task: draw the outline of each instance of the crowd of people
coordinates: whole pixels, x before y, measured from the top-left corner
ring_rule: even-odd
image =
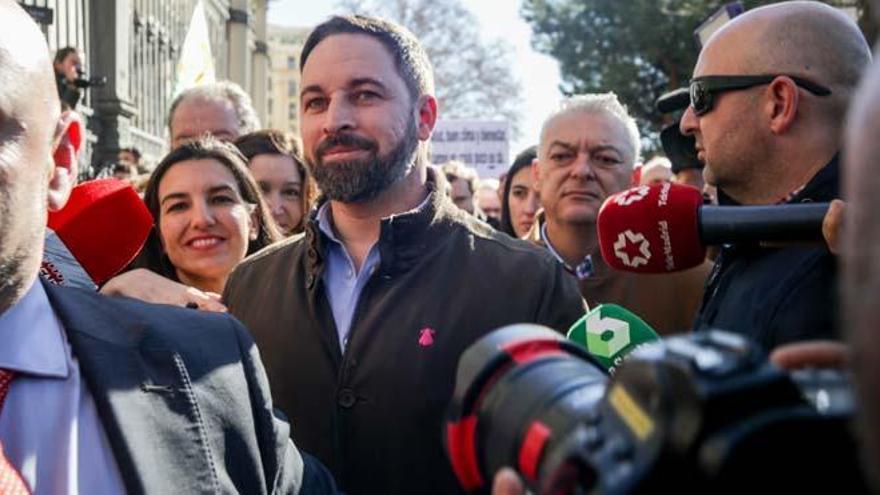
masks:
[[[442,494],[463,493],[443,449],[441,430],[462,352],[479,337],[511,323],[536,323],[564,332],[591,307],[612,302],[633,311],[661,335],[720,328],[754,339],[783,368],[813,365],[852,366],[856,376],[872,476],[880,474],[875,327],[878,312],[870,297],[880,288],[872,206],[880,190],[869,167],[874,154],[880,72],[869,72],[872,51],[857,25],[837,10],[817,2],[785,2],[748,11],[724,26],[703,46],[690,83],[690,100],[679,129],[694,140],[707,185],[720,205],[770,205],[835,201],[843,172],[850,206],[836,200],[825,223],[826,244],[805,246],[742,244],[720,246],[702,265],[676,273],[645,275],[612,270],[600,256],[597,215],[605,199],[630,187],[675,181],[700,186],[692,168],[682,169],[661,156],[643,163],[637,123],[614,93],[572,95],[550,110],[534,145],[520,152],[501,179],[482,178],[461,162],[431,164],[428,143],[439,115],[430,60],[420,42],[404,28],[381,18],[335,15],[312,30],[301,53],[300,136],[261,127],[246,92],[232,82],[196,86],[179,94],[168,108],[168,154],[140,181],[145,166],[137,148],[122,148],[111,174],[138,187],[155,223],[142,251],[128,267],[94,292],[55,287],[37,279],[47,213],[64,207],[77,175],[75,165],[50,161],[63,114],[77,108],[59,87],[80,65],[76,50],[60,50],[52,60],[40,30],[14,1],[0,0],[0,493],[175,493],[180,492]],[[496,481],[496,495],[523,493],[515,474],[502,470]],[[846,262],[838,298],[838,258]]]

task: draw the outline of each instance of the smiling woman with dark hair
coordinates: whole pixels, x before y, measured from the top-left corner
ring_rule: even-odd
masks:
[[[101,291],[107,294],[122,295],[160,303],[195,305],[204,309],[226,310],[218,301],[229,275],[244,257],[280,239],[276,225],[269,215],[256,183],[247,170],[244,157],[233,145],[210,138],[206,138],[183,145],[168,155],[156,166],[144,195],[144,200],[154,219],[155,225],[142,252],[132,264],[132,268],[147,268],[151,273],[136,269],[109,281]]]
[[[247,170],[244,158],[234,146],[210,138],[196,141],[182,146],[165,157],[154,170],[144,195],[144,200],[155,220],[155,227],[142,253],[146,267],[159,274],[202,290],[220,293],[229,274],[243,258],[280,238],[273,220],[269,216],[256,183]]]

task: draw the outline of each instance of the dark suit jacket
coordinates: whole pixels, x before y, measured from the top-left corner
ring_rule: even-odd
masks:
[[[94,401],[128,493],[237,493],[256,494],[279,493],[321,493],[333,491],[333,483],[321,466],[303,458],[288,438],[289,424],[274,417],[267,379],[256,348],[245,328],[233,317],[168,306],[151,305],[124,298],[109,298],[78,289],[61,288],[45,284],[49,300],[59,316]]]

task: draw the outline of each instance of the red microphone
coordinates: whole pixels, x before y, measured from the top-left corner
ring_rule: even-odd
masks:
[[[670,183],[664,183],[659,185],[635,187],[611,196],[603,203],[597,218],[598,234],[602,255],[607,264],[615,269],[643,273],[663,273],[686,269],[700,264],[705,258],[705,249],[700,241],[698,225],[698,209],[703,200],[700,191],[693,187]]]
[[[67,205],[62,209],[49,215],[41,273],[46,281],[59,285],[95,289],[115,275],[131,262],[144,245],[153,223],[151,214],[134,189],[128,183],[115,179],[109,178],[86,182],[74,187]]]
[[[610,267],[620,270],[641,273],[663,273],[689,269],[702,263],[705,258],[705,246],[742,243],[760,243],[823,242],[821,225],[829,203],[815,203],[760,206],[702,206],[703,199],[699,190],[689,186],[671,183],[637,187],[612,195],[603,203],[597,218],[598,237],[603,258]]]

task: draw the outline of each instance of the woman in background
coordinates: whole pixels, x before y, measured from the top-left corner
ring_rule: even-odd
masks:
[[[303,231],[306,219],[315,199],[315,185],[307,169],[302,163],[299,141],[277,130],[261,130],[241,136],[234,143],[247,159],[250,172],[258,184],[272,216],[278,225],[283,235],[289,236]]]
[[[521,152],[515,159],[507,173],[504,183],[502,199],[501,231],[516,238],[525,239],[529,234],[536,220],[536,215],[540,206],[538,194],[534,187],[534,179],[531,166],[536,157],[536,147],[532,146]]]

